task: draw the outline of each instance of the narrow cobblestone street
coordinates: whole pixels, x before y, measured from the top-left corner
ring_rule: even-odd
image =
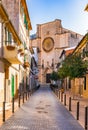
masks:
[[[70,113],[57,99],[49,87],[44,85],[45,86],[40,87],[40,89],[33,94],[28,101],[29,102],[24,103],[24,105],[22,105],[20,109],[15,112],[13,116],[6,121],[1,127],[0,130],[83,130],[83,129],[80,124],[76,121]]]

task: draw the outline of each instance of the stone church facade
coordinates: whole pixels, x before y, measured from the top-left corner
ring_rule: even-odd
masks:
[[[38,24],[37,26],[37,30],[36,34],[31,36],[30,45],[30,46],[35,48],[37,47],[39,53],[38,54],[38,59],[39,75],[39,81],[42,83],[49,83],[50,81],[50,73],[51,75],[52,71],[56,71],[57,65],[60,61],[59,62],[59,57],[61,53],[62,50],[69,47],[73,47],[77,45],[83,36],[77,33],[70,30],[66,29],[62,27],[61,20],[57,19],[55,20],[54,21],[42,24]]]

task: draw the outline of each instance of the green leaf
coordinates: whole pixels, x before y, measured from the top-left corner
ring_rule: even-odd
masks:
[[[87,61],[83,61],[81,57],[81,54],[78,55],[74,54],[75,55],[70,55],[67,57],[65,57],[67,58],[63,61],[62,66],[63,67],[59,68],[58,73],[61,78],[70,77],[70,78],[83,77],[85,74],[87,70],[88,62]]]

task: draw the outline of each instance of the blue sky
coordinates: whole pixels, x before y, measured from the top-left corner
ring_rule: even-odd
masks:
[[[40,24],[48,22],[53,21],[56,19],[61,19],[62,23],[62,26],[65,28],[73,31],[84,35],[88,30],[88,12],[84,11],[84,9],[86,5],[88,2],[88,0],[26,0],[27,2],[28,9],[29,11],[29,15],[31,20],[32,28],[31,34],[32,34],[36,33],[37,29],[37,24]]]

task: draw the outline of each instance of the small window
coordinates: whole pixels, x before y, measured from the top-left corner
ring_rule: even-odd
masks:
[[[71,79],[69,79],[68,86],[70,90],[71,87]]]
[[[12,36],[10,32],[8,30],[8,44],[11,44]]]
[[[5,34],[5,38],[4,41],[5,39],[5,44],[7,44],[7,30],[5,26],[5,32],[4,36]]]

